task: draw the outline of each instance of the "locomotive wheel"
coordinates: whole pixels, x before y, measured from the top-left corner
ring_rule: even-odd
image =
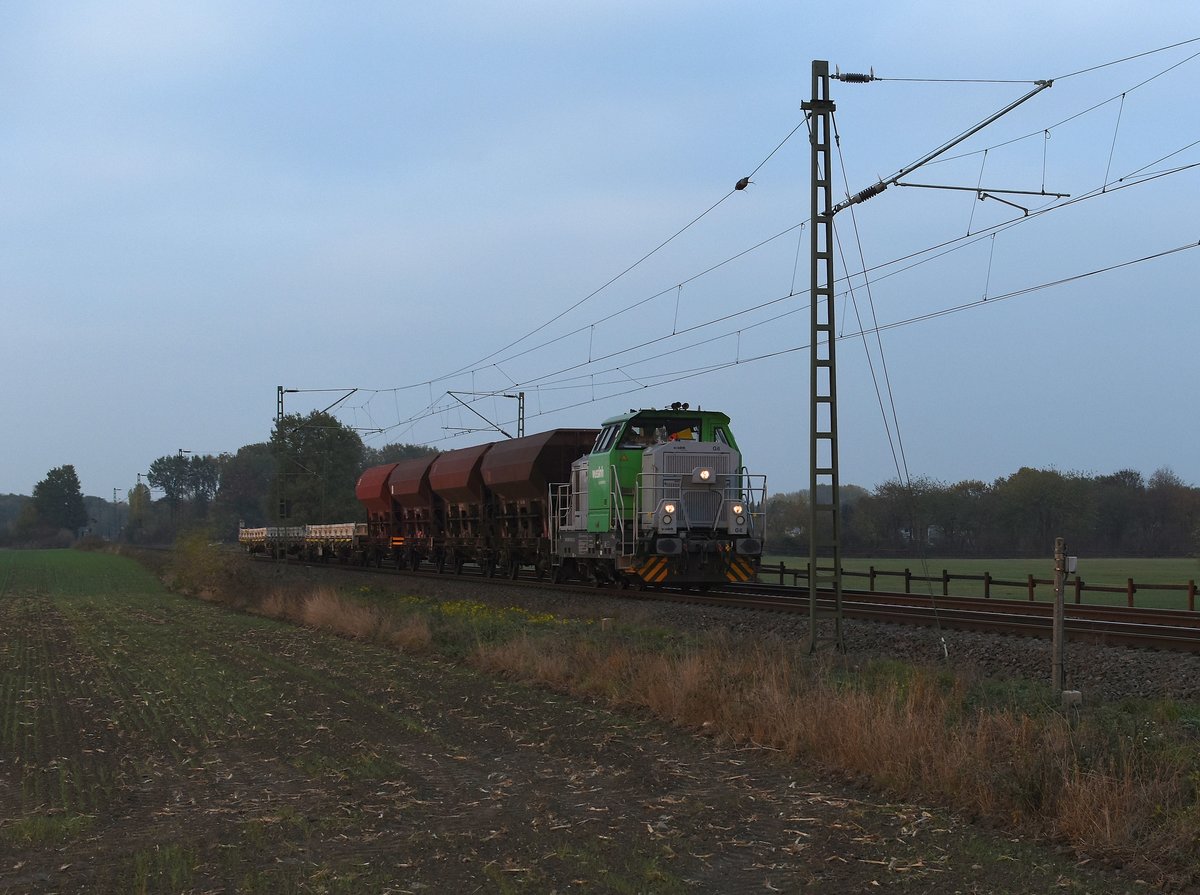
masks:
[[[510,561],[508,568],[508,576],[511,580],[515,580],[519,577],[520,571],[520,563],[514,559]]]

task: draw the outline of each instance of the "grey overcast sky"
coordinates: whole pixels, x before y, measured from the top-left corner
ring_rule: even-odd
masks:
[[[1193,0],[835,3],[599,2],[62,2],[0,5],[0,293],[3,309],[0,492],[28,493],[51,467],[73,462],[89,495],[123,494],[156,457],[180,450],[223,453],[269,437],[278,386],[306,390],[359,388],[336,412],[372,445],[409,440],[448,450],[499,436],[455,432],[479,422],[446,392],[526,391],[529,429],[592,425],[624,409],[685,401],[730,413],[748,465],[776,491],[806,487],[808,139],[801,112],[815,58],[883,81],[832,85],[840,147],[834,173],[839,197],[890,175],[1027,92],[1039,78],[1055,84],[907,181],[1071,196],[999,195],[1031,212],[968,192],[895,187],[837,217],[839,288],[842,481],[870,487],[897,475],[880,407],[895,411],[909,473],[951,481],[1002,477],[1025,465],[1095,473],[1169,466],[1187,482],[1200,484],[1200,422],[1196,399],[1200,241],[1200,7]],[[515,426],[515,401],[485,397],[474,407],[506,428]],[[307,413],[337,400],[338,391],[287,394],[287,410]],[[708,214],[608,286],[604,286],[708,209]],[[877,379],[891,382],[881,401],[872,384],[868,348]],[[750,188],[730,194],[736,180],[754,171]]]

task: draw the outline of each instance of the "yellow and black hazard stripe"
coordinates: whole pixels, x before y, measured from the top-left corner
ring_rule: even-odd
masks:
[[[752,563],[748,560],[742,557],[735,557],[730,560],[729,566],[726,571],[726,578],[731,582],[737,583],[750,581],[755,575],[755,570]]]
[[[656,556],[650,558],[635,571],[646,583],[655,584],[663,582],[671,571],[668,557]]]

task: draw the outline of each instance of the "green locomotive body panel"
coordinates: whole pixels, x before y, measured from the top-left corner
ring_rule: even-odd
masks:
[[[654,445],[677,440],[724,444],[737,451],[737,445],[729,425],[729,417],[721,412],[683,409],[643,409],[607,419],[588,458],[588,505],[587,527],[589,532],[609,532],[623,520],[628,525],[633,524],[636,480],[643,469],[643,450]]]

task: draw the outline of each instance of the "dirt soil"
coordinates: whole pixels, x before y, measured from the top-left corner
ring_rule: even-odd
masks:
[[[46,667],[24,693],[27,721],[34,724],[56,693],[64,694],[56,738],[43,738],[33,754],[0,754],[0,834],[33,816],[61,813],[50,785],[68,765],[75,780],[91,780],[104,799],[72,810],[89,818],[80,834],[27,844],[0,835],[0,893],[181,891],[646,893],[715,892],[1109,893],[1147,891],[1147,884],[1094,868],[1046,846],[978,829],[933,806],[897,803],[809,768],[786,764],[769,750],[737,745],[547,691],[492,678],[442,658],[414,657],[169,596],[148,603],[126,622],[103,616],[104,639],[81,637],[80,618],[105,611],[38,600],[35,595],[0,606],[0,661],[12,665],[34,648]],[[140,633],[152,629],[172,632],[163,655],[147,655]],[[229,676],[227,693],[188,690],[217,673]],[[188,654],[185,667],[171,664],[172,650]],[[30,792],[49,793],[32,805]]]

